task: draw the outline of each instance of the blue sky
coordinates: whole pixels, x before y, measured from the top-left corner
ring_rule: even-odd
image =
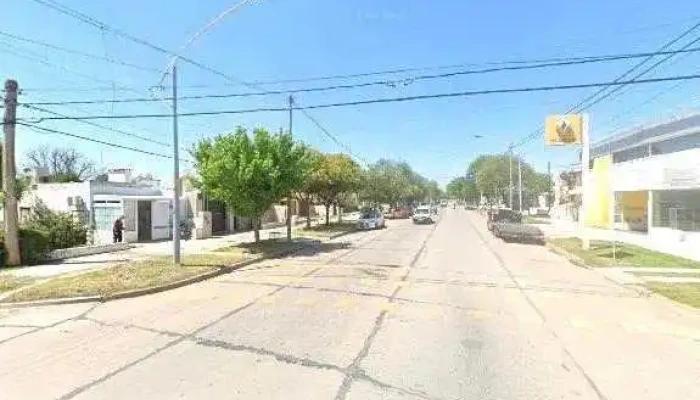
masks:
[[[564,7],[560,1],[497,2],[404,0],[262,0],[235,13],[204,36],[185,55],[244,81],[291,79],[409,67],[423,67],[511,60],[653,51],[700,20],[700,2],[686,0],[667,2],[620,0],[567,2]],[[508,142],[518,140],[542,126],[546,114],[562,112],[595,90],[585,90],[459,98],[317,110],[309,113],[363,158],[372,161],[384,157],[408,161],[421,173],[443,184],[464,171],[475,154],[504,151]],[[0,36],[0,78],[16,78],[23,89],[20,102],[58,101],[142,97],[159,81],[160,75],[54,51]],[[181,47],[189,36],[236,1],[103,0],[99,1],[59,0],[64,4],[128,33],[172,50]],[[379,87],[317,93],[302,93],[295,97],[301,105],[468,90],[611,81],[636,62],[629,61],[543,70],[486,74],[420,82],[398,87]],[[56,12],[31,0],[18,0],[4,11],[1,31],[157,69],[167,66],[167,56]],[[590,109],[592,141],[615,131],[698,105],[700,81],[661,83],[629,88]],[[132,167],[139,173],[151,172],[170,182],[172,161],[51,134],[39,134],[20,126],[17,141],[20,163],[24,152],[38,145],[77,147],[102,167]],[[181,139],[185,146],[203,137],[231,130],[235,125],[286,128],[287,115],[281,112],[181,118]],[[251,90],[184,63],[180,73],[181,95],[246,92]],[[72,121],[44,121],[40,125],[155,152],[169,153],[170,149]],[[285,106],[285,95],[181,102],[181,111],[194,111]],[[45,106],[68,115],[154,113],[169,112],[163,103],[105,105]],[[143,120],[102,120],[94,122],[168,143],[171,137],[170,119]],[[574,161],[572,150],[545,148],[538,138],[517,150],[542,171],[549,160],[556,167]],[[294,120],[294,135],[298,138],[325,151],[341,151],[298,111]],[[680,55],[652,72],[647,77],[694,73],[700,55]],[[265,85],[269,90],[367,81],[375,77],[338,81]],[[21,108],[19,117],[31,118],[40,114]],[[113,82],[130,90],[107,91]],[[410,73],[393,77],[410,79]]]

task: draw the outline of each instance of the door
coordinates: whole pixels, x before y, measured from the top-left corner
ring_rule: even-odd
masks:
[[[138,218],[138,242],[149,241],[152,239],[152,225],[151,221],[152,217],[152,205],[151,201],[138,201],[138,210],[137,214]]]
[[[208,209],[211,213],[212,219],[212,233],[221,233],[227,231],[226,220],[226,208],[225,203],[220,201],[210,200],[208,203]]]

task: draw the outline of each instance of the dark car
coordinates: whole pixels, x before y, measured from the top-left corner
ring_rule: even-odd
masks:
[[[494,236],[502,239],[507,242],[511,241],[528,242],[544,244],[544,234],[538,227],[522,223],[522,215],[518,212],[501,208],[500,210],[493,210],[489,211],[487,226]]]

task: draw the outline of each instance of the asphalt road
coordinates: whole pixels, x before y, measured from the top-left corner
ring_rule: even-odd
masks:
[[[649,298],[605,280],[600,273],[573,266],[542,247],[507,243],[489,237],[482,219],[470,211],[447,209],[438,224],[417,226],[407,221],[389,221],[388,229],[351,235],[281,259],[257,264],[206,282],[155,295],[106,303],[0,311],[0,399],[356,399],[647,399],[700,398],[700,314],[655,297]]]

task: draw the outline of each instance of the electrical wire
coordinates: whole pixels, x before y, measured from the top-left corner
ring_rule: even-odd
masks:
[[[152,43],[144,39],[134,36],[116,28],[110,26],[98,20],[76,10],[68,7],[52,0],[31,0],[58,12],[76,19],[84,23],[126,39],[138,44],[149,48],[160,53],[175,57],[180,60],[201,69],[226,79],[227,80],[248,86],[249,84],[225,73],[189,58]]]
[[[567,90],[624,85],[695,80],[700,79],[700,74],[673,76],[634,80],[576,84],[528,87],[481,90],[443,93],[386,98],[380,98],[354,101],[319,104],[293,108],[299,110],[304,110],[353,106],[372,104],[405,102],[443,98],[470,97],[484,95],[522,93]],[[124,114],[120,115],[96,115],[69,117],[49,117],[39,118],[36,122],[51,120],[66,120],[117,119],[160,118],[171,118],[172,114]],[[194,112],[187,112],[179,113],[179,117],[236,114],[289,111],[287,107],[268,107],[259,108]]]
[[[158,73],[160,71],[154,68],[146,67],[112,58],[89,53],[60,46],[37,40],[19,36],[0,30],[0,35],[14,40],[41,46],[66,53],[78,55],[89,58],[123,66],[139,70]]]
[[[171,144],[159,141],[118,129],[112,128],[89,121],[85,120],[77,120],[77,121],[91,126],[110,131],[134,138],[144,141],[170,148],[172,146]],[[68,117],[67,115],[47,109],[41,107],[37,107],[32,105],[20,104],[22,106],[31,109],[43,112],[48,113],[61,117]]]
[[[346,89],[353,89],[374,86],[386,86],[395,87],[401,85],[406,85],[418,81],[448,78],[458,76],[508,71],[536,69],[554,67],[567,66],[620,60],[645,57],[664,54],[673,55],[680,53],[700,52],[700,47],[689,49],[684,49],[676,51],[666,51],[651,53],[638,53],[585,57],[564,61],[550,62],[530,65],[456,71],[447,73],[417,76],[399,80],[383,80],[341,85],[336,85],[317,87],[242,93],[214,94],[180,96],[177,100],[215,99],[245,97],[327,91]],[[103,99],[53,102],[35,102],[26,104],[41,105],[86,104],[125,103],[153,102],[163,100],[173,100],[169,97],[164,97],[159,99],[146,98]]]
[[[616,84],[655,57],[653,54],[638,63],[616,78],[610,85],[604,86],[594,93],[588,96],[574,106],[570,107],[564,114],[575,112],[581,112],[602,101],[601,99],[595,101],[587,106],[584,104],[593,99],[604,92],[612,86],[625,86]],[[700,22],[698,22],[659,48],[659,51],[664,51],[688,35],[700,26]],[[538,129],[517,142],[514,146],[519,147],[541,135],[542,130]],[[652,67],[646,70],[641,74],[635,77],[640,77],[667,60],[671,57],[667,57],[656,63]],[[610,95],[604,95],[603,101]],[[690,43],[695,43],[697,39]]]
[[[362,157],[359,156],[353,152],[349,145],[344,143],[334,135],[327,130],[317,119],[310,115],[306,109],[301,108],[300,110],[304,116],[312,122],[324,135],[328,137],[341,148],[346,151],[350,155],[354,157],[359,160],[366,165],[370,165],[368,161]]]
[[[92,142],[112,147],[136,152],[153,156],[172,159],[172,156],[167,155],[148,151],[137,148],[122,145],[115,143],[104,141],[97,139],[92,138],[74,134],[54,129],[42,127],[30,124],[25,123],[17,122],[18,125],[24,126],[35,131],[39,130],[40,131],[62,135],[72,137],[78,139]]]

